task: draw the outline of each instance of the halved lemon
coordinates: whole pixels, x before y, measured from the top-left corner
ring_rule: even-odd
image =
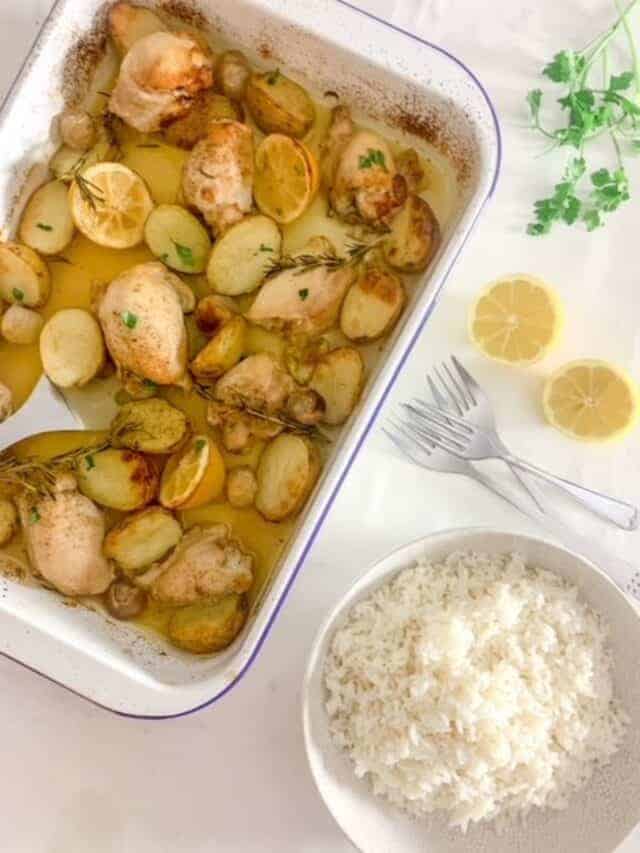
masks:
[[[319,185],[319,167],[316,157],[303,143],[281,134],[271,134],[264,139],[256,151],[256,164],[254,186],[254,197],[259,210],[280,224],[287,224],[301,216],[311,203]]]
[[[594,360],[573,361],[559,369],[546,381],[543,393],[543,405],[546,418],[554,426],[569,436],[585,441],[600,442],[621,438],[636,425],[640,412],[640,397],[636,384],[623,370],[606,362]]]
[[[544,357],[555,345],[561,333],[564,313],[561,302],[552,289],[541,280],[527,274],[518,274],[501,278],[491,283],[481,294],[472,307],[469,318],[469,335],[480,350],[493,359],[512,364],[525,365],[533,363]]]
[[[143,241],[145,223],[154,206],[149,190],[141,177],[123,164],[114,162],[101,162],[84,170],[75,177],[70,186],[69,199],[72,217],[77,228],[91,241],[105,247],[119,249],[132,248]]]
[[[189,509],[205,505],[220,496],[224,488],[225,476],[225,464],[221,453],[216,444],[209,436],[202,434],[194,436],[184,448],[171,456],[166,464],[161,480],[159,500],[162,505],[171,509]]]

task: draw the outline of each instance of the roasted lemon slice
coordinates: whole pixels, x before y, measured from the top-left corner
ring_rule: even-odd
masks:
[[[146,185],[140,176],[121,163],[111,162],[101,162],[84,170],[73,179],[69,192],[69,198],[72,217],[76,226],[88,239],[102,246],[118,249],[130,248],[141,243],[144,237],[144,225],[153,208],[153,202]]]
[[[572,362],[557,370],[546,382],[543,393],[544,414],[551,424],[569,436],[585,441],[607,441],[621,438],[636,425],[640,411],[640,400],[637,387],[634,382],[625,372],[613,365],[598,360],[585,360]]]
[[[225,466],[223,458],[214,441],[206,435],[195,435],[184,448],[171,456],[167,463],[162,476],[159,499],[162,505],[171,509],[187,509],[202,506],[217,498],[223,491],[225,479]]]
[[[259,210],[280,224],[287,224],[301,216],[311,203],[319,185],[319,168],[315,155],[300,142],[281,134],[271,134],[265,138],[258,148],[256,154],[256,166],[254,186],[254,197]]]
[[[533,363],[544,357],[558,340],[563,324],[563,310],[559,298],[544,282],[532,276],[520,274],[502,278],[492,283],[483,291],[470,312],[469,325],[469,336],[482,352],[494,359],[512,364],[525,365]]]

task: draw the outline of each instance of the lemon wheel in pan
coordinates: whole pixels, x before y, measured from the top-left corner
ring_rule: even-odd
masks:
[[[256,151],[256,164],[254,188],[254,197],[259,210],[280,224],[287,224],[300,217],[312,202],[319,185],[319,169],[316,157],[304,144],[281,134],[271,134],[265,138]]]
[[[101,162],[78,173],[72,182],[69,192],[69,201],[73,220],[77,228],[92,242],[108,248],[127,249],[137,245],[143,241],[145,223],[154,206],[149,190],[140,176],[123,164],[114,162]]]

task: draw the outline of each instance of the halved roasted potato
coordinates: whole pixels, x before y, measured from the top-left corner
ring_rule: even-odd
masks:
[[[191,371],[197,378],[205,380],[215,380],[221,376],[238,362],[243,354],[246,326],[245,320],[239,316],[234,316],[225,324],[219,330],[199,353],[191,363],[190,367]]]
[[[321,466],[319,454],[314,445],[306,438],[288,433],[283,433],[274,439],[267,447],[261,456],[257,472],[258,489],[255,500],[255,506],[266,519],[277,522],[295,513],[301,508],[317,480]]]
[[[108,21],[109,32],[120,55],[124,56],[133,45],[137,41],[156,32],[166,30],[164,24],[156,14],[150,10],[127,2],[118,2],[109,10]]]
[[[218,293],[233,296],[253,291],[263,282],[271,261],[277,261],[281,256],[282,235],[276,223],[271,219],[263,215],[254,215],[246,218],[230,228],[215,244],[207,268],[207,279],[213,290]]]
[[[397,276],[381,268],[371,267],[365,269],[347,293],[341,309],[340,328],[344,335],[351,340],[359,342],[367,342],[380,337],[390,330],[401,313],[405,300],[405,294],[403,284]]]
[[[187,114],[168,125],[163,131],[163,135],[167,142],[178,147],[189,150],[195,147],[198,142],[207,136],[209,126],[211,122],[226,119],[237,121],[242,121],[244,117],[244,111],[239,103],[231,100],[223,94],[216,93],[209,89],[201,92],[196,96]]]
[[[37,311],[13,303],[0,318],[0,331],[2,335],[8,342],[20,345],[29,345],[35,343],[38,339],[43,323],[41,315]]]
[[[8,242],[0,245],[0,298],[7,302],[20,304],[26,307],[39,307],[45,304],[50,294],[50,276],[47,266],[33,249],[23,244],[12,242]]]
[[[195,309],[195,321],[200,331],[209,336],[213,335],[236,314],[238,313],[238,309],[233,300],[227,297],[215,294],[212,294],[205,297],[198,302]]]
[[[105,507],[126,512],[142,508],[152,501],[158,491],[159,476],[154,464],[143,455],[127,449],[108,448],[95,453],[90,453],[79,459],[75,471],[80,491],[87,497]]]
[[[391,232],[383,247],[385,258],[393,268],[403,272],[417,272],[425,269],[438,248],[441,239],[440,230],[436,217],[428,203],[416,194],[410,194],[401,210],[391,221]]]
[[[152,506],[128,516],[110,530],[105,538],[103,548],[105,556],[116,561],[127,574],[134,576],[155,562],[163,558],[181,540],[183,533],[179,523],[171,512],[161,506]]]
[[[323,398],[326,408],[322,419],[324,423],[331,425],[340,425],[347,419],[355,407],[363,385],[364,365],[361,355],[354,347],[340,347],[329,352],[320,359],[314,371],[309,387],[314,390]]]
[[[205,271],[211,247],[211,242],[208,232],[195,216],[183,207],[171,204],[162,204],[153,209],[146,221],[144,231],[145,241],[154,256],[171,268],[181,273],[196,274]]]
[[[169,637],[176,646],[192,653],[210,653],[224,649],[233,641],[243,627],[247,614],[246,605],[242,596],[232,593],[215,603],[197,603],[178,609],[171,618],[168,628]]]
[[[215,87],[228,98],[234,101],[241,101],[244,97],[251,71],[249,63],[244,54],[236,50],[229,50],[221,54],[216,64],[214,73]]]
[[[315,120],[315,108],[311,99],[305,89],[283,74],[278,69],[261,74],[252,74],[247,84],[245,98],[253,119],[261,130],[266,133],[281,133],[298,138],[302,137],[309,131]]]
[[[87,311],[78,308],[60,310],[48,320],[40,334],[40,353],[44,371],[53,383],[63,388],[82,387],[97,375],[104,365],[106,352],[102,332],[95,318]]]
[[[62,181],[56,180],[44,184],[36,190],[29,200],[23,213],[19,229],[19,236],[23,243],[35,250],[44,254],[56,254],[65,249],[72,240],[75,229],[70,210],[67,187]]]
[[[190,431],[189,424],[184,413],[162,398],[155,397],[145,400],[133,401],[122,406],[111,426],[111,442],[114,447],[122,447],[149,454],[164,454],[171,453],[184,442]]]

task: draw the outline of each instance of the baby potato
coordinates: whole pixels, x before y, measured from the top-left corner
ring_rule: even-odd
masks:
[[[17,303],[27,307],[39,307],[45,304],[50,294],[50,276],[47,266],[33,249],[23,244],[12,242],[8,242],[0,245],[0,298],[10,303]]]
[[[35,311],[17,304],[13,304],[9,307],[0,320],[0,332],[7,341],[14,344],[27,345],[35,343],[38,339],[43,323],[42,317]]]
[[[203,654],[222,650],[231,644],[242,628],[246,620],[247,612],[244,600],[241,595],[231,594],[215,603],[197,603],[178,609],[171,618],[168,628],[169,639],[177,646],[189,652]]]
[[[205,271],[211,247],[211,242],[208,232],[195,216],[179,205],[163,204],[153,209],[146,221],[144,232],[145,240],[150,250],[155,256],[169,267],[181,273],[196,274]]]
[[[191,371],[197,378],[205,380],[215,380],[224,374],[239,361],[243,353],[246,328],[246,321],[241,316],[235,316],[218,331],[192,361],[190,367]]]
[[[254,501],[258,488],[257,478],[253,470],[247,466],[240,466],[228,472],[226,485],[227,497],[228,502],[234,507],[239,508],[244,508],[252,505]]]
[[[237,307],[232,299],[224,296],[214,295],[209,295],[200,300],[197,304],[195,311],[195,321],[199,330],[206,335],[210,336],[214,334],[238,312]]]
[[[278,70],[259,74],[252,74],[248,81],[245,96],[247,105],[256,124],[264,133],[280,133],[299,138],[305,136],[315,121],[315,109],[312,101],[305,89],[284,75]]]
[[[109,33],[121,57],[125,55],[135,42],[156,32],[165,30],[166,28],[158,16],[150,10],[127,2],[118,2],[109,10],[108,21]]]
[[[0,502],[0,547],[5,545],[12,539],[16,532],[18,527],[18,517],[16,509],[13,503],[7,499],[2,499]]]
[[[76,471],[79,489],[86,497],[103,506],[125,512],[139,509],[151,502],[157,493],[159,482],[159,475],[153,463],[140,454],[127,449],[108,448],[102,451],[88,455],[79,460]]]
[[[282,236],[277,224],[265,215],[254,215],[246,218],[231,227],[216,243],[211,254],[207,269],[207,280],[216,293],[233,296],[251,292],[261,284],[268,270],[270,261],[277,261],[281,256]]]
[[[193,149],[198,142],[207,136],[210,123],[223,119],[242,121],[244,117],[244,112],[240,104],[231,100],[223,94],[218,94],[209,89],[199,92],[196,96],[188,113],[165,127],[162,132],[165,139],[169,144],[188,150]]]
[[[128,516],[111,529],[105,538],[103,549],[105,556],[113,560],[128,574],[134,576],[161,559],[178,544],[183,535],[181,526],[171,512],[161,506],[152,506]]]
[[[164,454],[171,453],[184,442],[190,431],[189,425],[185,414],[162,398],[154,397],[149,399],[130,402],[122,406],[111,426],[111,442],[113,447],[124,448],[148,454]]]
[[[249,63],[244,54],[236,50],[229,50],[221,54],[215,67],[214,74],[216,88],[228,98],[234,101],[239,101],[243,100],[251,71]]]
[[[62,142],[72,150],[83,153],[89,150],[96,142],[96,128],[94,120],[90,114],[83,110],[77,109],[68,109],[61,114],[59,120],[59,129]]]
[[[342,305],[340,320],[340,328],[344,335],[351,340],[364,343],[380,337],[390,330],[400,315],[405,301],[405,294],[402,282],[397,276],[383,269],[370,266],[356,281],[349,290]]]
[[[322,419],[324,423],[334,426],[344,423],[355,407],[363,385],[364,365],[360,352],[352,347],[340,347],[329,352],[320,359],[314,371],[309,387],[314,390],[323,398],[326,408]]]
[[[13,403],[12,392],[5,384],[0,382],[0,423],[7,419],[13,412]]]
[[[56,180],[43,184],[30,198],[23,213],[19,229],[20,240],[28,246],[45,255],[56,254],[64,250],[72,240],[75,229],[71,214],[68,196],[68,188],[62,181]]]
[[[147,592],[124,579],[116,579],[111,584],[104,595],[104,603],[110,615],[119,620],[128,620],[138,617],[145,609],[148,602]]]
[[[40,354],[44,371],[52,382],[62,388],[83,387],[99,373],[105,363],[105,345],[100,327],[95,319],[89,312],[82,309],[73,308],[60,310],[48,320],[40,334]]]
[[[260,459],[257,472],[258,489],[255,500],[255,505],[259,512],[268,520],[278,522],[298,511],[304,503],[316,482],[321,468],[319,453],[313,444],[306,438],[289,433],[283,433],[277,437],[267,446]]]
[[[400,211],[391,221],[391,232],[383,247],[385,258],[392,267],[402,272],[418,272],[425,269],[439,246],[441,238],[440,229],[435,215],[427,202],[416,194],[411,194]]]

